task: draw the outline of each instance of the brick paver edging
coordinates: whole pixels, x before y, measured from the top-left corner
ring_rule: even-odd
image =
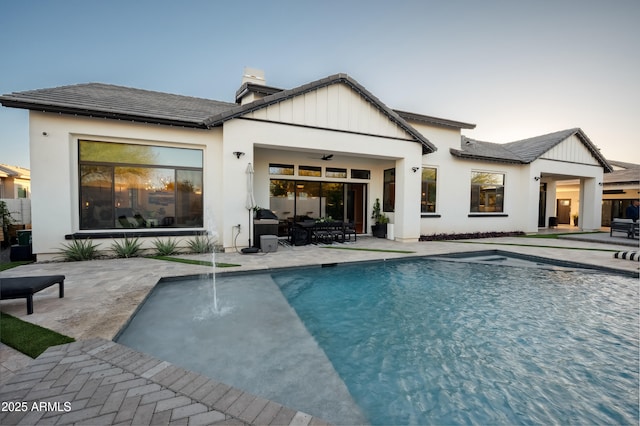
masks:
[[[35,424],[78,425],[145,425],[149,424],[182,425],[211,425],[216,424],[251,425],[328,425],[324,421],[178,367],[111,341],[100,339],[90,339],[50,348],[0,388],[1,407],[0,420],[1,425]]]

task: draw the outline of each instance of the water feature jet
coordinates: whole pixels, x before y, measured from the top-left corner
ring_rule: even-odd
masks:
[[[203,320],[213,316],[221,316],[225,315],[233,310],[233,306],[222,306],[218,299],[216,279],[216,247],[215,247],[219,237],[212,211],[207,207],[207,227],[204,236],[206,248],[211,252],[210,260],[211,260],[211,274],[203,275],[203,279],[212,281],[209,289],[211,303],[210,307],[200,314],[196,316],[196,319]]]

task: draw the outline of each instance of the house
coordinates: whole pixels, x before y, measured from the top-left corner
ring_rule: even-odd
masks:
[[[25,168],[4,164],[0,164],[0,201],[5,203],[7,209],[11,215],[12,223],[16,225],[29,225],[31,222],[31,210],[30,197],[31,193],[30,170]]]
[[[378,198],[393,227],[393,238],[398,241],[417,241],[422,234],[498,231],[536,232],[556,216],[556,182],[568,179],[579,179],[581,228],[587,230],[600,228],[603,174],[612,168],[581,129],[572,129],[502,145],[462,137],[462,129],[474,129],[474,124],[392,109],[347,74],[336,74],[286,91],[266,85],[262,71],[247,69],[233,103],[177,95],[97,83],[92,83],[12,93],[0,97],[3,106],[29,110],[33,199],[33,251],[46,258],[70,238],[114,239],[126,234],[157,238],[192,235],[214,227],[224,248],[243,247],[250,238],[251,212],[247,207],[248,165],[254,166],[253,189],[256,205],[273,210],[281,222],[326,217],[353,222],[359,233],[370,233],[372,205]]]
[[[12,166],[5,164],[0,164],[0,199],[30,198],[30,173],[29,169],[16,166]]]

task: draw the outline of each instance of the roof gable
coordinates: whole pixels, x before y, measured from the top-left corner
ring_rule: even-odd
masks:
[[[364,100],[360,95],[344,84],[333,84],[286,99],[257,110],[250,111],[242,117],[266,121],[318,128],[373,135],[396,139],[413,141],[416,139],[395,122],[391,120],[373,104]]]
[[[561,161],[592,162],[603,167],[606,172],[612,171],[612,169],[600,152],[581,129],[573,128],[504,144],[478,141],[462,136],[462,150],[451,149],[450,151],[455,157],[512,163],[528,164],[540,158],[552,159]],[[573,153],[569,154],[558,148],[560,145],[573,146]],[[576,155],[580,157],[578,161],[574,158],[568,158]]]
[[[435,152],[437,148],[414,128],[410,125],[396,112],[388,107],[355,80],[345,74],[336,74],[295,88],[274,93],[258,100],[231,109],[210,117],[204,122],[207,126],[212,127],[220,125],[226,121],[251,114],[262,109],[294,99],[312,92],[317,92],[322,89],[335,85],[345,85],[362,98],[389,120],[405,132],[409,134],[412,139],[422,144],[423,153]]]

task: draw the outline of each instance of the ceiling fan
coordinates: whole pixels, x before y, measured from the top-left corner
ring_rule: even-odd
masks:
[[[324,154],[320,157],[308,157],[314,159],[319,159],[323,161],[331,161],[334,156],[334,154]]]

